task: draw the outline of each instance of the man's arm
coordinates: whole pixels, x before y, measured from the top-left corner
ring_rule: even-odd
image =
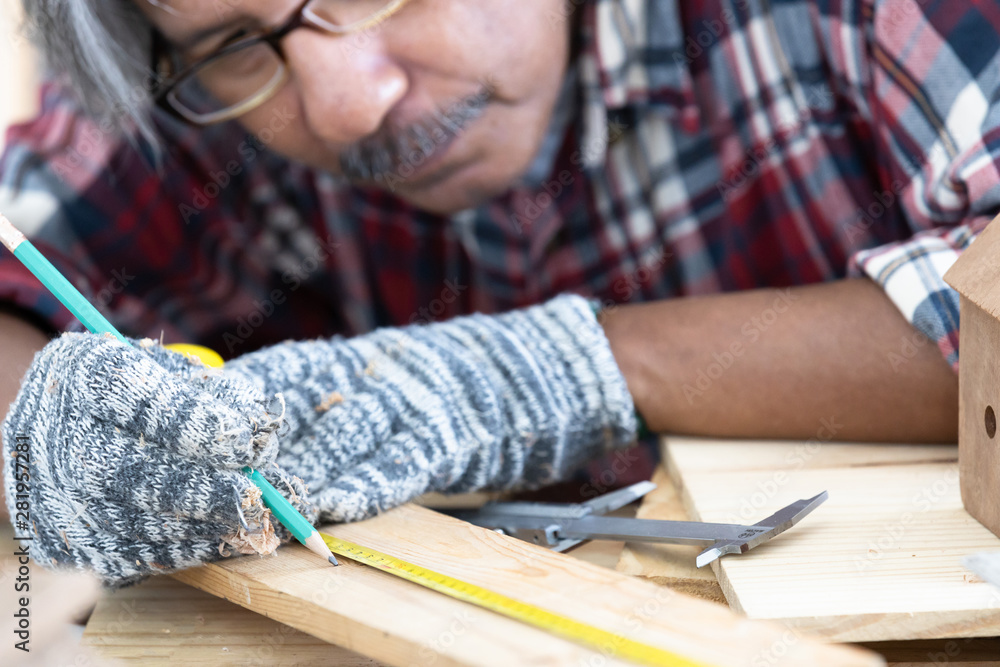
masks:
[[[9,408],[16,396],[20,386],[20,382],[31,363],[35,354],[49,342],[49,336],[35,326],[12,314],[0,312],[0,387],[0,423],[5,419]],[[0,519],[5,519],[7,515],[6,504],[0,501]],[[3,493],[3,479],[0,475],[0,497]],[[0,434],[0,446],[2,446],[2,434]]]
[[[778,290],[758,290],[614,307],[603,315],[604,327],[637,407],[651,430],[714,436],[924,442],[955,442],[957,435],[959,382],[934,343],[918,332],[903,317],[878,285],[865,278]]]

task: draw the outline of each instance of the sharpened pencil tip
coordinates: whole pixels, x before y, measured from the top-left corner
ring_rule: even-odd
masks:
[[[339,562],[337,560],[335,556],[331,555],[328,560],[331,564],[335,566],[339,566]]]
[[[20,244],[26,240],[25,236],[0,212],[0,242],[12,252],[16,250]]]

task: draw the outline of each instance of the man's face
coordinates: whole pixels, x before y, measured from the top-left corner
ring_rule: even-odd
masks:
[[[355,183],[382,188],[426,211],[448,213],[474,206],[505,191],[527,168],[541,145],[567,65],[569,36],[564,0],[413,0],[383,23],[358,33],[338,37],[305,27],[294,31],[282,41],[291,77],[270,101],[239,118],[249,132],[273,138],[268,147],[292,159],[350,178]],[[227,29],[183,50],[185,60],[195,60],[212,51],[238,30],[250,32],[282,23],[299,4],[298,0],[134,0],[172,44],[185,44],[191,35],[223,24]],[[281,114],[294,119],[278,132],[263,132]]]

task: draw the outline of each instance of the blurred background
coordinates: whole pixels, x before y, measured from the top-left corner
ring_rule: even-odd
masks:
[[[0,0],[0,151],[3,146],[7,128],[10,124],[22,121],[34,115],[38,105],[37,95],[38,61],[32,48],[22,31],[21,0]]]

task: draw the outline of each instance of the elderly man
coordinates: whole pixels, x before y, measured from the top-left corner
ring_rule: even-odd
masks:
[[[266,471],[312,520],[358,520],[424,493],[537,487],[564,479],[588,461],[633,442],[642,419],[651,430],[730,436],[926,441],[954,440],[957,420],[957,298],[940,276],[1000,207],[999,13],[992,4],[967,2],[770,0],[310,0],[24,0],[28,32],[43,46],[53,75],[38,119],[11,130],[1,168],[0,208],[130,337],[205,344],[226,356],[226,368],[212,373],[148,341],[134,348],[80,332],[80,327],[9,255],[0,258],[3,387],[15,400],[4,424],[8,508],[16,511],[15,441],[31,456],[30,508],[40,561],[92,568],[113,584],[219,557],[223,543],[246,551],[274,549],[256,538],[274,528],[239,470],[248,463]]]

